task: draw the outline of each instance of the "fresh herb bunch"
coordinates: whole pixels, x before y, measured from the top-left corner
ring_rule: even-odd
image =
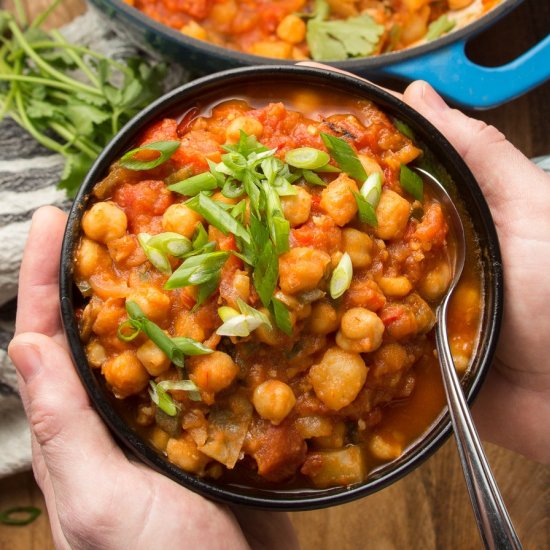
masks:
[[[28,21],[20,0],[14,0],[17,17],[6,11],[0,11],[0,120],[5,116],[11,117],[45,147],[64,156],[66,160],[59,187],[65,189],[69,196],[74,196],[91,164],[110,140],[128,120],[160,94],[165,67],[161,65],[152,66],[142,59],[130,59],[122,64],[85,47],[68,43],[60,32],[43,30],[42,25],[62,0],[54,0],[49,7],[32,21]]]

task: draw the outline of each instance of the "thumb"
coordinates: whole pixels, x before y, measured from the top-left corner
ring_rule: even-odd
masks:
[[[39,333],[21,333],[10,342],[9,354],[21,378],[20,390],[32,431],[41,451],[55,494],[65,491],[93,491],[94,480],[90,473],[99,471],[107,457],[112,460],[123,456],[99,417],[91,407],[86,393],[77,375],[73,364],[66,350],[49,337]]]
[[[428,83],[421,81],[416,81],[407,88],[403,97],[404,101],[421,114],[440,130],[457,150],[472,171],[480,186],[492,211],[497,226],[506,224],[523,212],[532,216],[532,205],[524,199],[526,186],[536,197],[538,188],[546,193],[548,182],[545,174],[512,145],[501,132],[483,122],[469,117],[458,110],[450,108]]]

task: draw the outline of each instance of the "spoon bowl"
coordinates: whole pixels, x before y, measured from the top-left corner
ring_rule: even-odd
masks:
[[[518,549],[522,548],[488,463],[468,407],[456,370],[451,352],[447,330],[447,309],[454,290],[461,277],[466,257],[466,243],[464,227],[459,213],[450,195],[441,182],[430,173],[415,166],[414,170],[430,184],[447,214],[456,243],[454,252],[452,281],[436,310],[436,344],[449,411],[465,479],[481,537],[486,548],[493,549]]]

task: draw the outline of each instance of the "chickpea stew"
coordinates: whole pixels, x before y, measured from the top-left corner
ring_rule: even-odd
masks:
[[[406,166],[426,158],[407,125],[384,114],[372,101],[315,88],[298,91],[281,86],[274,92],[260,89],[213,102],[206,99],[176,118],[159,119],[145,130],[134,148],[113,164],[107,176],[95,186],[81,223],[81,234],[74,258],[74,278],[84,300],[76,312],[88,363],[113,396],[128,423],[175,466],[202,478],[259,487],[327,488],[361,483],[378,467],[399,457],[436,419],[445,405],[434,344],[434,309],[451,280],[454,241],[443,210],[426,183]],[[464,374],[476,352],[484,300],[475,237],[468,225],[470,258],[451,305],[449,331],[455,365]],[[272,95],[281,101],[261,99]]]
[[[433,40],[450,31],[463,20],[468,21],[481,16],[501,0],[251,0],[244,2],[233,0],[125,0],[131,5],[153,19],[193,38],[255,55],[281,59],[339,61],[350,58],[370,56],[400,50],[425,40]]]

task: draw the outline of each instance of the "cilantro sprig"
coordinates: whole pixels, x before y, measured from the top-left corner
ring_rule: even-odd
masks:
[[[330,13],[330,7],[326,0],[316,0],[314,13],[314,17],[308,20],[306,38],[311,56],[314,60],[335,61],[344,60],[348,58],[368,56],[374,53],[384,32],[384,26],[377,24],[369,14],[363,14],[343,20],[326,20]]]
[[[15,0],[17,17],[6,11],[0,11],[0,33],[2,37],[0,48],[0,120],[7,115],[24,128],[43,146],[65,157],[65,166],[59,185],[70,197],[74,195],[95,158],[122,126],[136,113],[160,95],[165,68],[161,65],[151,66],[143,59],[130,59],[122,64],[88,48],[68,43],[59,31],[44,31],[40,26],[61,2],[54,0],[49,7],[29,23],[21,0]]]

